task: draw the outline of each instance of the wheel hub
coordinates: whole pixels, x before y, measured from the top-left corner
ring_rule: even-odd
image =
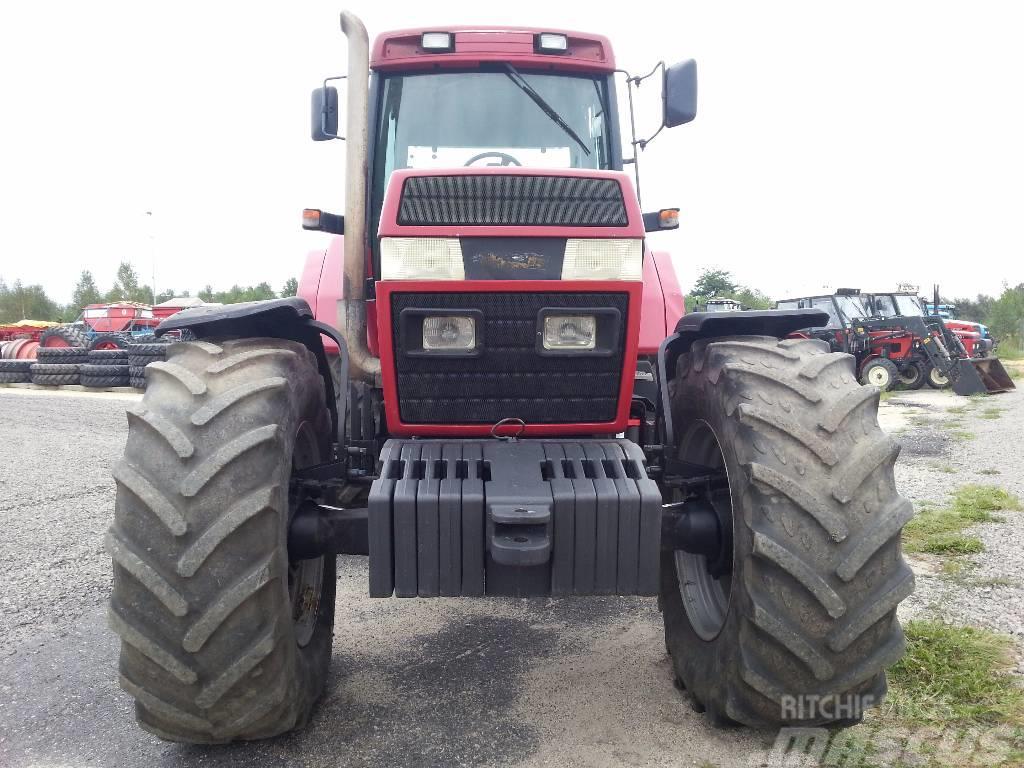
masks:
[[[699,421],[681,438],[679,459],[717,469],[726,475],[726,487],[707,487],[693,499],[685,500],[684,506],[692,504],[695,517],[685,526],[692,533],[705,533],[712,520],[717,523],[714,538],[708,535],[694,536],[680,546],[673,542],[673,557],[680,596],[691,625],[699,637],[707,642],[714,639],[725,625],[731,602],[733,548],[732,543],[733,512],[725,462],[718,440],[710,426]]]

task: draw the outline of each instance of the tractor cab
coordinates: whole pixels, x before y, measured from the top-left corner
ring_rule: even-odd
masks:
[[[738,301],[733,299],[720,297],[714,297],[706,300],[702,310],[705,312],[727,312],[742,311],[744,306]]]

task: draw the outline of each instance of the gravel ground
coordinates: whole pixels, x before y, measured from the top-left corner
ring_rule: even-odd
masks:
[[[980,398],[960,398],[947,391],[923,390],[898,394],[882,405],[882,422],[904,446],[895,472],[901,493],[915,501],[942,505],[961,484],[976,483],[999,486],[1024,498],[1024,452],[1019,439],[1024,430],[1024,395],[1021,390]],[[967,531],[979,537],[986,547],[982,553],[962,558],[969,565],[959,577],[940,575],[941,558],[921,556],[911,560],[917,574],[916,591],[901,607],[902,617],[935,616],[951,622],[991,628],[1015,636],[1019,647],[1024,648],[1024,512],[1002,512],[1003,522],[978,524]],[[956,437],[957,430],[968,433],[974,437]],[[987,412],[997,418],[985,418]]]
[[[135,727],[129,698],[115,684],[117,640],[104,626],[111,567],[100,543],[113,509],[113,487],[108,468],[122,451],[126,428],[124,410],[134,396],[37,392],[0,388],[0,467],[0,517],[5,530],[0,549],[0,766],[320,766],[516,765],[521,766],[763,766],[775,734],[710,728],[673,687],[655,600],[600,598],[545,600],[371,600],[366,597],[366,559],[340,559],[335,650],[326,696],[310,727],[301,733],[264,743],[202,749],[164,743]],[[981,478],[1024,494],[1019,436],[1024,429],[1024,403],[1019,393],[989,399],[1006,412],[989,422],[974,414],[962,417],[978,439],[954,445],[941,429],[914,427],[898,437],[905,447],[897,471],[902,492],[914,499],[940,501],[979,468],[996,467],[1002,474]],[[907,616],[935,610],[950,618],[1021,632],[1024,514],[980,529],[989,549],[971,576],[980,584],[968,588],[928,574],[930,563],[917,563],[919,591],[909,602]],[[918,392],[884,404],[884,425],[893,432],[908,428],[908,414],[926,413],[941,420],[945,408],[964,402],[946,393]],[[984,586],[986,579],[1006,579],[1017,586]]]

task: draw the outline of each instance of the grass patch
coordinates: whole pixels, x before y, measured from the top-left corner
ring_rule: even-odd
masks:
[[[957,415],[963,415],[969,412],[968,405],[956,405],[958,406],[953,406],[946,409],[946,413]]]
[[[997,475],[1001,474],[1000,470],[993,468],[988,468],[979,470],[979,474],[986,475]]]
[[[954,429],[948,432],[949,437],[953,440],[963,442],[975,439],[976,437],[975,433],[966,430]]]
[[[937,462],[931,462],[929,466],[933,469],[940,472],[948,474],[955,474],[958,470],[950,464],[945,464]]]
[[[995,407],[989,407],[984,409],[980,415],[980,418],[992,420],[999,419],[1004,412],[1002,409]]]
[[[959,487],[948,506],[937,508],[930,506],[920,506],[916,515],[905,527],[903,533],[904,546],[908,552],[955,556],[974,554],[984,551],[981,539],[964,533],[965,528],[977,523],[1001,521],[995,511],[1021,509],[1021,502],[1018,497],[994,486],[970,484]]]
[[[1011,674],[1013,641],[1009,637],[982,629],[946,625],[938,621],[910,621],[904,628],[907,639],[906,655],[889,671],[890,690],[887,708],[905,722],[918,724],[933,723],[972,725],[1024,724],[1024,691]]]
[[[949,625],[938,621],[918,620],[904,624],[907,646],[903,658],[888,671],[889,693],[881,708],[868,713],[863,726],[835,732],[827,756],[818,765],[840,768],[950,768],[954,766],[986,766],[1004,768],[1024,766],[1024,692],[1011,672],[1013,641],[1010,637],[982,629]]]
[[[1018,349],[1004,345],[1001,345],[996,355],[999,359],[1008,360],[1019,360],[1024,359],[1024,350]]]

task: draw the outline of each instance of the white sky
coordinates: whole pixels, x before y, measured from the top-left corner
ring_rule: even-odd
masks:
[[[777,298],[841,285],[884,290],[898,282],[941,283],[945,295],[968,295],[1024,281],[1024,108],[1022,100],[1024,6],[1014,2],[865,1],[855,2],[675,2],[635,5],[537,1],[403,3],[357,0],[349,4],[374,34],[393,28],[465,23],[565,27],[611,36],[620,66],[637,72],[692,56],[700,63],[700,106],[697,122],[662,133],[642,158],[645,209],[680,206],[681,230],[656,236],[656,246],[672,249],[684,288],[704,266],[720,267]],[[81,268],[91,269],[101,288],[110,287],[118,261],[130,259],[148,283],[155,254],[158,290],[269,282],[276,288],[301,269],[305,252],[322,244],[324,236],[300,231],[300,209],[309,206],[342,212],[343,142],[315,144],[309,140],[309,92],[325,75],[344,73],[345,49],[334,2],[139,2],[6,2],[0,16],[0,277],[42,283],[55,299],[67,301]],[[658,94],[653,86],[640,95],[655,104]]]

